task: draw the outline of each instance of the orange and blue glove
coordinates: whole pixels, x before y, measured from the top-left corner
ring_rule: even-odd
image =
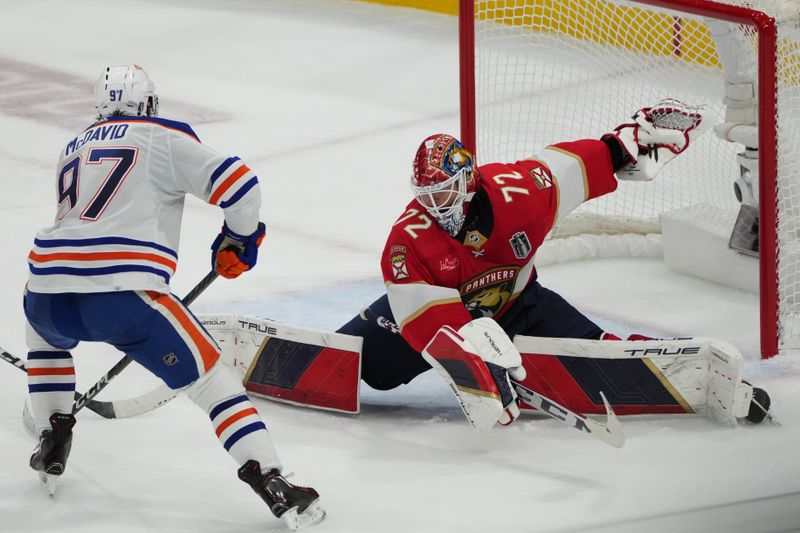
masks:
[[[212,255],[212,267],[222,276],[229,279],[235,278],[254,267],[257,261],[259,247],[265,235],[265,224],[260,221],[255,232],[246,236],[240,235],[230,230],[225,222],[220,233],[211,245]]]

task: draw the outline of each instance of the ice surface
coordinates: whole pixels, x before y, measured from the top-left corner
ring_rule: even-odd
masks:
[[[236,281],[218,280],[194,305],[196,312],[252,314],[305,326],[334,329],[382,292],[378,260],[388,229],[409,198],[410,159],[420,140],[434,131],[458,133],[457,28],[455,18],[413,10],[337,0],[148,1],[140,0],[61,2],[4,2],[0,25],[0,233],[5,251],[0,346],[18,355],[25,355],[21,295],[27,272],[26,257],[34,231],[53,220],[54,160],[63,143],[92,120],[92,86],[103,65],[136,62],[146,67],[159,88],[162,116],[191,122],[204,143],[242,157],[262,178],[268,235],[259,268]],[[506,430],[477,435],[468,426],[446,387],[431,372],[400,389],[381,393],[364,386],[362,412],[358,417],[309,411],[256,399],[286,466],[320,492],[329,517],[318,531],[352,532],[605,531],[787,531],[800,528],[800,419],[793,408],[800,403],[800,359],[757,360],[757,298],[671,272],[657,260],[606,260],[544,267],[540,280],[612,329],[712,336],[733,341],[748,356],[746,374],[770,391],[782,426],[723,428],[697,417],[623,417],[627,445],[615,450],[544,417],[527,416]],[[109,421],[81,412],[70,462],[54,500],[47,497],[27,463],[34,442],[23,430],[20,415],[26,388],[21,372],[7,365],[0,366],[0,532],[237,532],[285,530],[235,474],[235,466],[220,447],[204,414],[182,397],[152,413],[132,419]],[[172,287],[181,296],[207,272],[210,243],[222,223],[219,211],[191,200],[186,208],[180,268]],[[101,346],[86,344],[76,350],[79,390],[85,390],[121,356]],[[150,389],[156,382],[133,367],[110,386],[106,397],[126,397]]]

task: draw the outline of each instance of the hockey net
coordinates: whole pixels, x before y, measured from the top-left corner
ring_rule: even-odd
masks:
[[[747,142],[760,183],[756,190],[760,221],[761,356],[768,357],[785,348],[800,348],[800,125],[800,1],[786,0],[460,0],[460,26],[462,113],[462,140],[475,151],[478,163],[519,160],[550,144],[580,138],[598,138],[626,120],[636,110],[670,96],[691,104],[706,103],[719,123],[728,123],[727,136],[708,132],[650,183],[621,183],[615,193],[582,205],[552,233],[551,240],[593,234],[599,248],[618,246],[613,236],[650,235],[632,250],[652,255],[652,235],[660,232],[660,216],[675,209],[701,204],[704,212],[737,212],[741,204],[734,193],[734,183],[742,177],[741,157]],[[730,141],[732,123],[746,127],[737,129],[739,143]],[[744,102],[748,89],[758,104]]]

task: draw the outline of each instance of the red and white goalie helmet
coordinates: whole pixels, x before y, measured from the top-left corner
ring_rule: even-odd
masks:
[[[101,74],[96,84],[95,91],[95,105],[99,118],[105,118],[112,115],[141,116],[158,116],[158,98],[155,92],[155,85],[143,68],[135,64],[131,65],[106,67]]]
[[[446,134],[435,134],[426,138],[419,147],[414,158],[411,184],[414,195],[418,202],[436,219],[437,223],[451,235],[456,235],[463,225],[466,213],[466,203],[471,199],[475,191],[474,164],[472,154],[455,138]]]

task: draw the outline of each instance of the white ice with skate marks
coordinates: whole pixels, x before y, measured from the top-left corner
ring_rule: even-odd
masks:
[[[254,271],[235,281],[219,280],[192,307],[198,312],[263,316],[307,327],[334,329],[383,292],[377,263],[388,229],[410,198],[407,181],[410,159],[420,140],[432,132],[458,132],[456,23],[453,17],[339,0],[245,0],[234,3],[169,1],[64,3],[46,1],[5,5],[0,22],[0,56],[55,73],[35,76],[29,95],[32,109],[51,102],[64,72],[84,79],[87,96],[102,65],[135,61],[145,66],[158,85],[163,117],[192,120],[203,142],[244,158],[264,182],[264,217],[268,225],[262,259]],[[256,399],[293,483],[315,487],[328,514],[318,531],[356,533],[519,531],[787,531],[800,525],[800,413],[800,360],[789,357],[760,363],[757,358],[757,298],[668,271],[657,259],[588,261],[542,268],[540,280],[614,331],[706,336],[728,340],[745,353],[744,375],[770,392],[782,426],[723,428],[699,416],[621,417],[627,439],[624,449],[614,449],[543,416],[526,414],[512,427],[479,435],[470,428],[444,382],[430,371],[397,390],[381,392],[362,387],[362,413],[356,417],[305,410]],[[0,391],[0,507],[2,532],[239,532],[287,530],[236,475],[236,468],[214,438],[208,417],[183,397],[141,417],[109,421],[87,412],[79,414],[72,454],[54,499],[49,498],[26,463],[34,446],[19,420],[26,388],[21,372],[5,364]],[[74,129],[24,117],[15,99],[15,113],[0,105],[0,164],[3,170],[0,233],[7,259],[0,291],[7,305],[0,310],[0,345],[17,355],[25,352],[20,299],[32,235],[53,218],[53,164],[63,143],[88,124],[93,110],[69,104]],[[193,200],[188,203],[174,291],[183,296],[208,270],[210,244],[222,223],[219,212]],[[88,343],[76,350],[79,390],[85,390],[121,356]],[[137,395],[157,384],[140,369],[130,368],[103,393],[106,398]],[[214,122],[170,114],[170,109],[213,109]]]

